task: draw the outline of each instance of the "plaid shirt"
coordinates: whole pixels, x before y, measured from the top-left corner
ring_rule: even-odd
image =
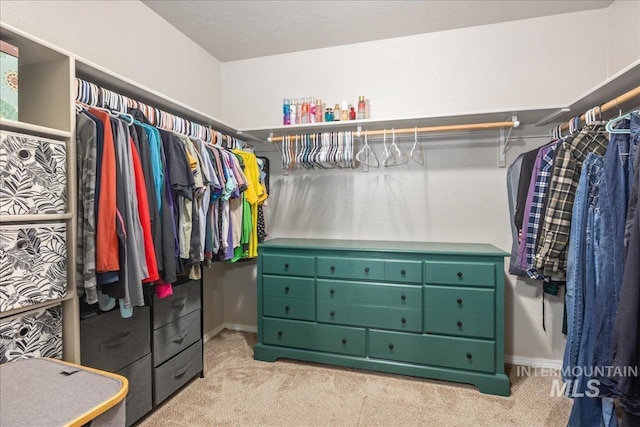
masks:
[[[535,267],[536,243],[545,196],[547,192],[554,162],[554,155],[559,143],[555,142],[546,147],[541,148],[539,155],[542,157],[539,170],[536,178],[531,208],[527,225],[526,244],[526,255],[527,273],[531,278],[548,281],[550,279],[539,274]]]
[[[608,135],[605,131],[605,123],[595,123],[585,127],[573,140],[564,142],[558,147],[548,193],[548,207],[543,221],[536,256],[536,267],[542,274],[555,278],[564,278],[567,264],[567,251],[571,226],[571,219],[575,194],[580,176],[583,161],[590,152],[603,156],[608,143]]]

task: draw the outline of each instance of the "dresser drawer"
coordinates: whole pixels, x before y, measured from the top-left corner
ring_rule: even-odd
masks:
[[[473,313],[431,310],[426,309],[425,312],[425,333],[432,333],[472,337],[483,338],[494,338],[494,319],[492,314],[478,313]]]
[[[262,269],[264,274],[286,275],[297,276],[304,276],[313,277],[315,274],[315,258],[311,256],[285,255],[264,254],[262,257]]]
[[[158,366],[173,356],[191,345],[201,339],[201,327],[200,310],[197,310],[158,329],[153,332],[154,342],[154,366]]]
[[[118,309],[81,320],[80,324],[81,346],[81,361],[83,365],[112,372],[117,371],[139,359],[150,352],[150,319],[149,307],[135,307],[131,318],[123,319]]]
[[[411,310],[407,309],[347,304],[341,304],[330,302],[318,302],[317,318],[318,322],[357,326],[375,327],[410,332],[422,332],[422,310]]]
[[[315,301],[311,299],[265,296],[263,299],[263,316],[286,318],[304,320],[315,320]]]
[[[494,301],[495,291],[492,289],[483,289],[463,288],[451,286],[424,286],[424,305],[425,309],[436,310],[440,310],[469,313],[479,313],[494,314]]]
[[[66,295],[67,283],[67,261],[66,226],[63,222],[54,224],[10,225],[0,224],[0,269],[2,276],[0,283],[0,312],[5,312],[11,310],[61,298]]]
[[[262,282],[263,287],[262,292],[264,296],[285,297],[313,299],[315,298],[315,280],[312,278],[290,277],[274,276],[268,276],[264,275]]]
[[[154,405],[159,404],[203,370],[202,347],[202,343],[200,340],[179,354],[162,365],[154,369]]]
[[[128,382],[128,392],[126,398],[126,425],[130,426],[147,413],[152,410],[152,367],[151,354],[149,354],[116,373],[127,378]]]
[[[351,272],[350,277],[353,279],[384,280],[385,273],[384,270],[384,260],[358,259],[350,259],[350,270]]]
[[[317,298],[318,302],[333,302],[343,304],[370,305],[371,306],[401,308],[422,310],[422,288],[417,286],[344,281],[317,279]]]
[[[494,357],[495,353],[494,342],[464,338],[435,336],[431,335],[413,335],[394,332],[379,331],[371,330],[369,334],[369,357],[374,358],[420,364],[484,372],[494,372]]]
[[[6,318],[0,320],[0,364],[27,358],[38,358],[42,357],[62,359],[62,312],[61,305],[44,309],[39,309]]]
[[[201,298],[200,285],[199,281],[190,281],[182,284],[173,286],[173,294],[165,298],[158,298],[156,294],[154,297],[153,318],[153,328],[155,329],[174,321],[183,316],[201,308]]]
[[[397,261],[384,261],[384,277],[386,281],[422,284],[422,263],[418,261]]]
[[[288,347],[359,356],[366,356],[366,329],[325,325],[320,325],[313,323],[265,318],[263,322],[263,343],[272,345]]]
[[[318,277],[335,278],[343,278],[347,279],[351,277],[350,261],[348,258],[326,257],[319,256],[317,259]]]
[[[480,262],[425,261],[425,281],[430,284],[447,284],[465,286],[495,287],[495,263]]]

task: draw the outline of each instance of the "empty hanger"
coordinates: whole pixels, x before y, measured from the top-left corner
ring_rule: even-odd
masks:
[[[357,161],[370,167],[374,167],[378,168],[380,164],[376,154],[374,150],[369,146],[368,141],[368,137],[367,132],[365,129],[364,140],[364,144],[362,148],[358,152],[355,156],[355,158]]]
[[[418,141],[417,130],[417,126],[414,130],[414,143],[410,152],[410,156],[412,160],[421,165],[424,165],[424,158],[421,146],[419,145]]]

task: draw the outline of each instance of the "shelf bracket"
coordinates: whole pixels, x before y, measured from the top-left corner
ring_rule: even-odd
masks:
[[[516,114],[512,118],[513,126],[509,128],[509,133],[505,136],[505,129],[500,127],[498,138],[498,167],[506,167],[506,154],[508,143],[512,133],[513,129],[519,127],[520,122],[519,122]]]

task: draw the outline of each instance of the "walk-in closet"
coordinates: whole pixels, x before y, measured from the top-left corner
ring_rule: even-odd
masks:
[[[1,1],[0,12],[0,425],[275,426],[640,426],[639,334],[640,234],[640,0],[565,1],[134,1]]]

